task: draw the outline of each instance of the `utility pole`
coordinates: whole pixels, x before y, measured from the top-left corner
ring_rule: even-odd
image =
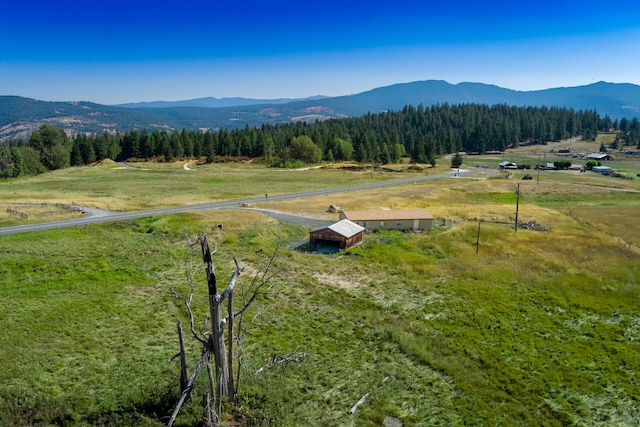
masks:
[[[543,161],[544,162],[540,163],[540,153],[539,155],[539,159],[538,163],[539,163],[537,179],[537,184],[539,184],[540,172],[541,169],[546,167],[546,153],[544,153],[543,156]]]
[[[514,226],[515,228],[516,233],[518,229],[518,221],[519,201],[519,193],[520,185],[518,182],[516,192],[516,207],[515,224]]]

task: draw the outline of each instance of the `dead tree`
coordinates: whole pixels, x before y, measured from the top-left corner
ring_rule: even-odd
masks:
[[[244,313],[255,300],[258,295],[265,293],[264,288],[269,278],[267,274],[275,258],[278,249],[274,252],[262,274],[256,274],[247,292],[242,291],[242,306],[235,314],[233,310],[233,295],[235,286],[243,269],[234,257],[235,269],[228,283],[222,292],[218,292],[217,279],[211,251],[205,235],[201,235],[194,244],[200,243],[208,288],[209,304],[209,311],[211,322],[211,331],[199,334],[195,330],[193,313],[191,306],[194,290],[194,285],[190,274],[188,278],[190,289],[189,297],[182,296],[173,288],[173,296],[184,301],[189,316],[192,336],[202,344],[202,355],[186,385],[181,380],[181,395],[166,426],[172,426],[181,407],[191,393],[194,383],[203,367],[207,368],[209,379],[209,391],[204,393],[204,415],[205,425],[214,425],[218,422],[224,398],[235,404],[240,378],[240,367],[238,362],[237,374],[234,382],[234,341],[239,348],[241,339],[234,331],[235,318],[239,323],[239,330],[242,331],[242,317]],[[182,378],[186,378],[186,359],[181,357]],[[227,300],[226,315],[223,318],[223,303]],[[227,326],[228,332],[225,340],[225,326]],[[213,358],[214,370],[210,365]],[[180,354],[185,354],[182,348]],[[239,362],[241,353],[237,356]],[[181,328],[178,333],[181,337]]]

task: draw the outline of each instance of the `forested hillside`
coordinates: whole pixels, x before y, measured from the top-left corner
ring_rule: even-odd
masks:
[[[502,151],[509,147],[524,144],[536,144],[578,136],[593,140],[599,131],[618,130],[617,145],[638,145],[640,141],[640,124],[637,119],[613,121],[608,117],[600,117],[594,110],[578,111],[563,108],[495,106],[472,104],[451,105],[445,104],[426,108],[407,106],[400,111],[366,115],[358,118],[333,119],[309,124],[302,122],[237,129],[201,132],[197,130],[168,131],[160,130],[133,130],[114,135],[107,132],[95,135],[80,134],[68,139],[63,130],[50,125],[43,125],[26,141],[15,141],[0,150],[0,173],[6,177],[34,174],[53,169],[87,164],[105,159],[120,160],[137,159],[169,161],[179,158],[197,158],[211,163],[218,156],[259,158],[269,164],[277,165],[292,161],[316,163],[322,160],[352,160],[363,162],[390,163],[406,156],[417,162],[435,164],[436,158],[444,154],[459,152],[484,153],[491,150]]]
[[[460,105],[464,104],[505,105],[520,107],[563,108],[579,111],[597,111],[601,117],[609,117],[613,120],[640,118],[640,86],[631,84],[598,82],[591,85],[531,91],[517,91],[480,83],[459,83],[454,85],[446,82],[430,80],[396,84],[352,95],[329,97],[313,97],[301,100],[272,99],[268,100],[233,98],[219,100],[205,98],[183,101],[130,104],[126,107],[101,105],[89,102],[47,102],[13,96],[0,96],[0,143],[20,139],[28,139],[30,134],[44,124],[49,124],[62,128],[69,135],[100,133],[106,131],[113,134],[142,129],[172,132],[183,128],[215,131],[221,129],[240,129],[268,124],[273,125],[301,122],[313,123],[334,118],[359,117],[366,114],[401,110],[407,105],[428,107],[440,105]]]

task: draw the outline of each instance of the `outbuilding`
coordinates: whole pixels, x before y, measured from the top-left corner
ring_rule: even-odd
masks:
[[[612,156],[608,154],[604,153],[593,153],[587,156],[587,158],[591,160],[604,161],[609,161],[614,160]]]
[[[592,171],[603,174],[608,174],[612,172],[612,168],[608,166],[594,166],[592,169]]]
[[[344,219],[333,224],[310,231],[310,246],[315,250],[319,246],[333,246],[340,249],[346,249],[355,245],[362,241],[365,228],[347,219]]]
[[[370,231],[387,230],[432,230],[434,216],[427,209],[398,210],[378,208],[361,211],[344,211],[340,213],[340,219],[347,219],[356,223]]]

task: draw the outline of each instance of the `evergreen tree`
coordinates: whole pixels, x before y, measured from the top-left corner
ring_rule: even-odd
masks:
[[[13,164],[13,177],[25,176],[29,174],[28,168],[26,163],[23,157],[22,150],[17,147],[11,147],[10,152],[11,160]]]
[[[73,143],[73,149],[72,147],[71,157],[70,161],[72,166],[79,166],[84,165],[84,160],[83,162],[82,154],[80,148],[80,144],[78,139],[75,139]]]
[[[380,150],[380,162],[383,164],[387,164],[391,161],[391,157],[389,151],[387,143],[383,143]]]
[[[50,125],[46,124],[40,126],[40,128],[32,133],[29,139],[29,145],[40,153],[40,160],[47,169],[52,170],[63,168],[69,166],[70,162],[71,141],[67,137],[65,131]]]
[[[406,154],[405,149],[405,148],[402,144],[398,143],[397,142],[394,146],[393,154],[394,152],[393,161],[395,162],[399,162],[402,157]]]
[[[454,168],[459,168],[463,163],[463,157],[459,154],[461,153],[456,153],[454,157],[452,157],[451,162],[451,167]]]
[[[81,137],[76,138],[79,140],[79,145],[84,165],[85,164],[90,164],[96,161],[96,156],[92,139],[87,138],[83,136]]]

